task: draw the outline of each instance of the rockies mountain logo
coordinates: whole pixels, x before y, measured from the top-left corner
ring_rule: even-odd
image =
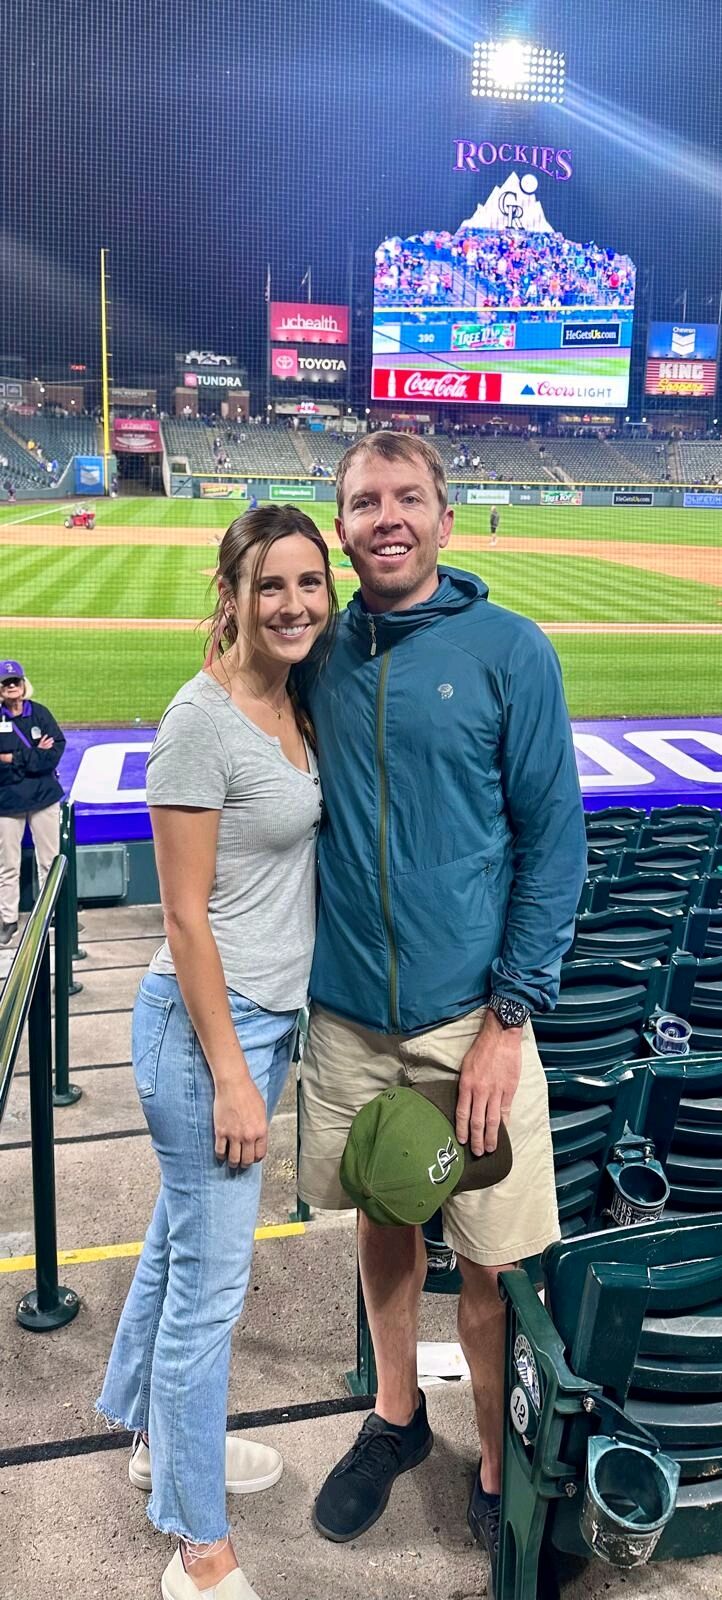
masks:
[[[435,1162],[428,1167],[428,1174],[432,1183],[437,1185],[445,1182],[450,1170],[459,1157],[459,1152],[450,1137],[446,1147],[442,1147],[437,1150]]]

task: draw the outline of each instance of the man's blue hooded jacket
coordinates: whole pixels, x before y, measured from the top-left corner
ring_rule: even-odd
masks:
[[[578,776],[557,656],[535,623],[488,602],[486,584],[469,572],[442,567],[438,589],[429,600],[410,609],[372,616],[357,593],[341,620],[331,659],[317,671],[304,671],[303,696],[316,728],[326,815],[319,842],[320,899],[318,933],[310,987],[316,1003],[374,1030],[393,1034],[421,1032],[483,1004],[493,989],[536,1011],[549,1011],[556,1003],[561,959],[572,940],[575,914],[586,869],[586,843]]]

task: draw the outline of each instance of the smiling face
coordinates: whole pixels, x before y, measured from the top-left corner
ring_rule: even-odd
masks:
[[[439,550],[447,545],[453,526],[453,510],[441,507],[433,477],[424,459],[415,453],[407,460],[386,459],[380,452],[370,449],[360,452],[350,464],[343,484],[343,509],[336,521],[337,534],[359,577],[363,598],[370,611],[405,610],[430,598],[438,585],[437,566]]]
[[[234,600],[239,632],[239,663],[290,667],[304,659],[328,622],[329,614],[329,596],[323,559],[315,544],[301,533],[294,533],[275,540],[268,551],[258,574],[254,574],[253,551],[244,561],[239,585]]]

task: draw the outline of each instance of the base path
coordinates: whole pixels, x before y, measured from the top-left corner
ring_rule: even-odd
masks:
[[[626,542],[610,540],[565,539],[506,536],[500,533],[498,546],[489,551],[492,561],[498,553],[530,553],[552,556],[589,558],[722,587],[722,547],[678,544],[658,544],[639,541]],[[488,535],[452,535],[450,551],[478,552],[488,546]]]

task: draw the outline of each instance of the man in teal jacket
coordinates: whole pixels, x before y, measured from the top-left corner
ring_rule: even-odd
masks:
[[[339,538],[360,579],[326,668],[307,675],[304,694],[318,735],[326,820],[320,841],[319,927],[311,983],[313,1006],[302,1077],[300,1193],[311,1205],[333,1208],[351,1204],[337,1173],[351,1120],[359,1108],[388,1085],[453,1075],[458,1087],[456,1135],[477,1154],[495,1149],[500,1119],[508,1126],[514,1158],[511,1174],[495,1188],[452,1195],[444,1209],[444,1234],[463,1272],[458,1331],[472,1377],[482,1457],[469,1504],[469,1523],[496,1565],[503,1405],[503,1313],[496,1281],[500,1270],[538,1252],[559,1235],[546,1085],[528,1016],[556,1003],[561,959],[570,942],[586,864],[585,831],[571,734],[556,653],[534,622],[489,603],[485,584],[468,572],[437,564],[453,524],[441,458],[426,441],[380,431],[353,445],[341,462],[337,482]],[[359,1213],[359,1261],[378,1369],[377,1403],[352,1449],[327,1478],[315,1503],[315,1524],[330,1540],[353,1540],[381,1516],[396,1476],[424,1459],[433,1442],[416,1376],[417,1308],[427,1260],[418,1228],[381,1226]]]

